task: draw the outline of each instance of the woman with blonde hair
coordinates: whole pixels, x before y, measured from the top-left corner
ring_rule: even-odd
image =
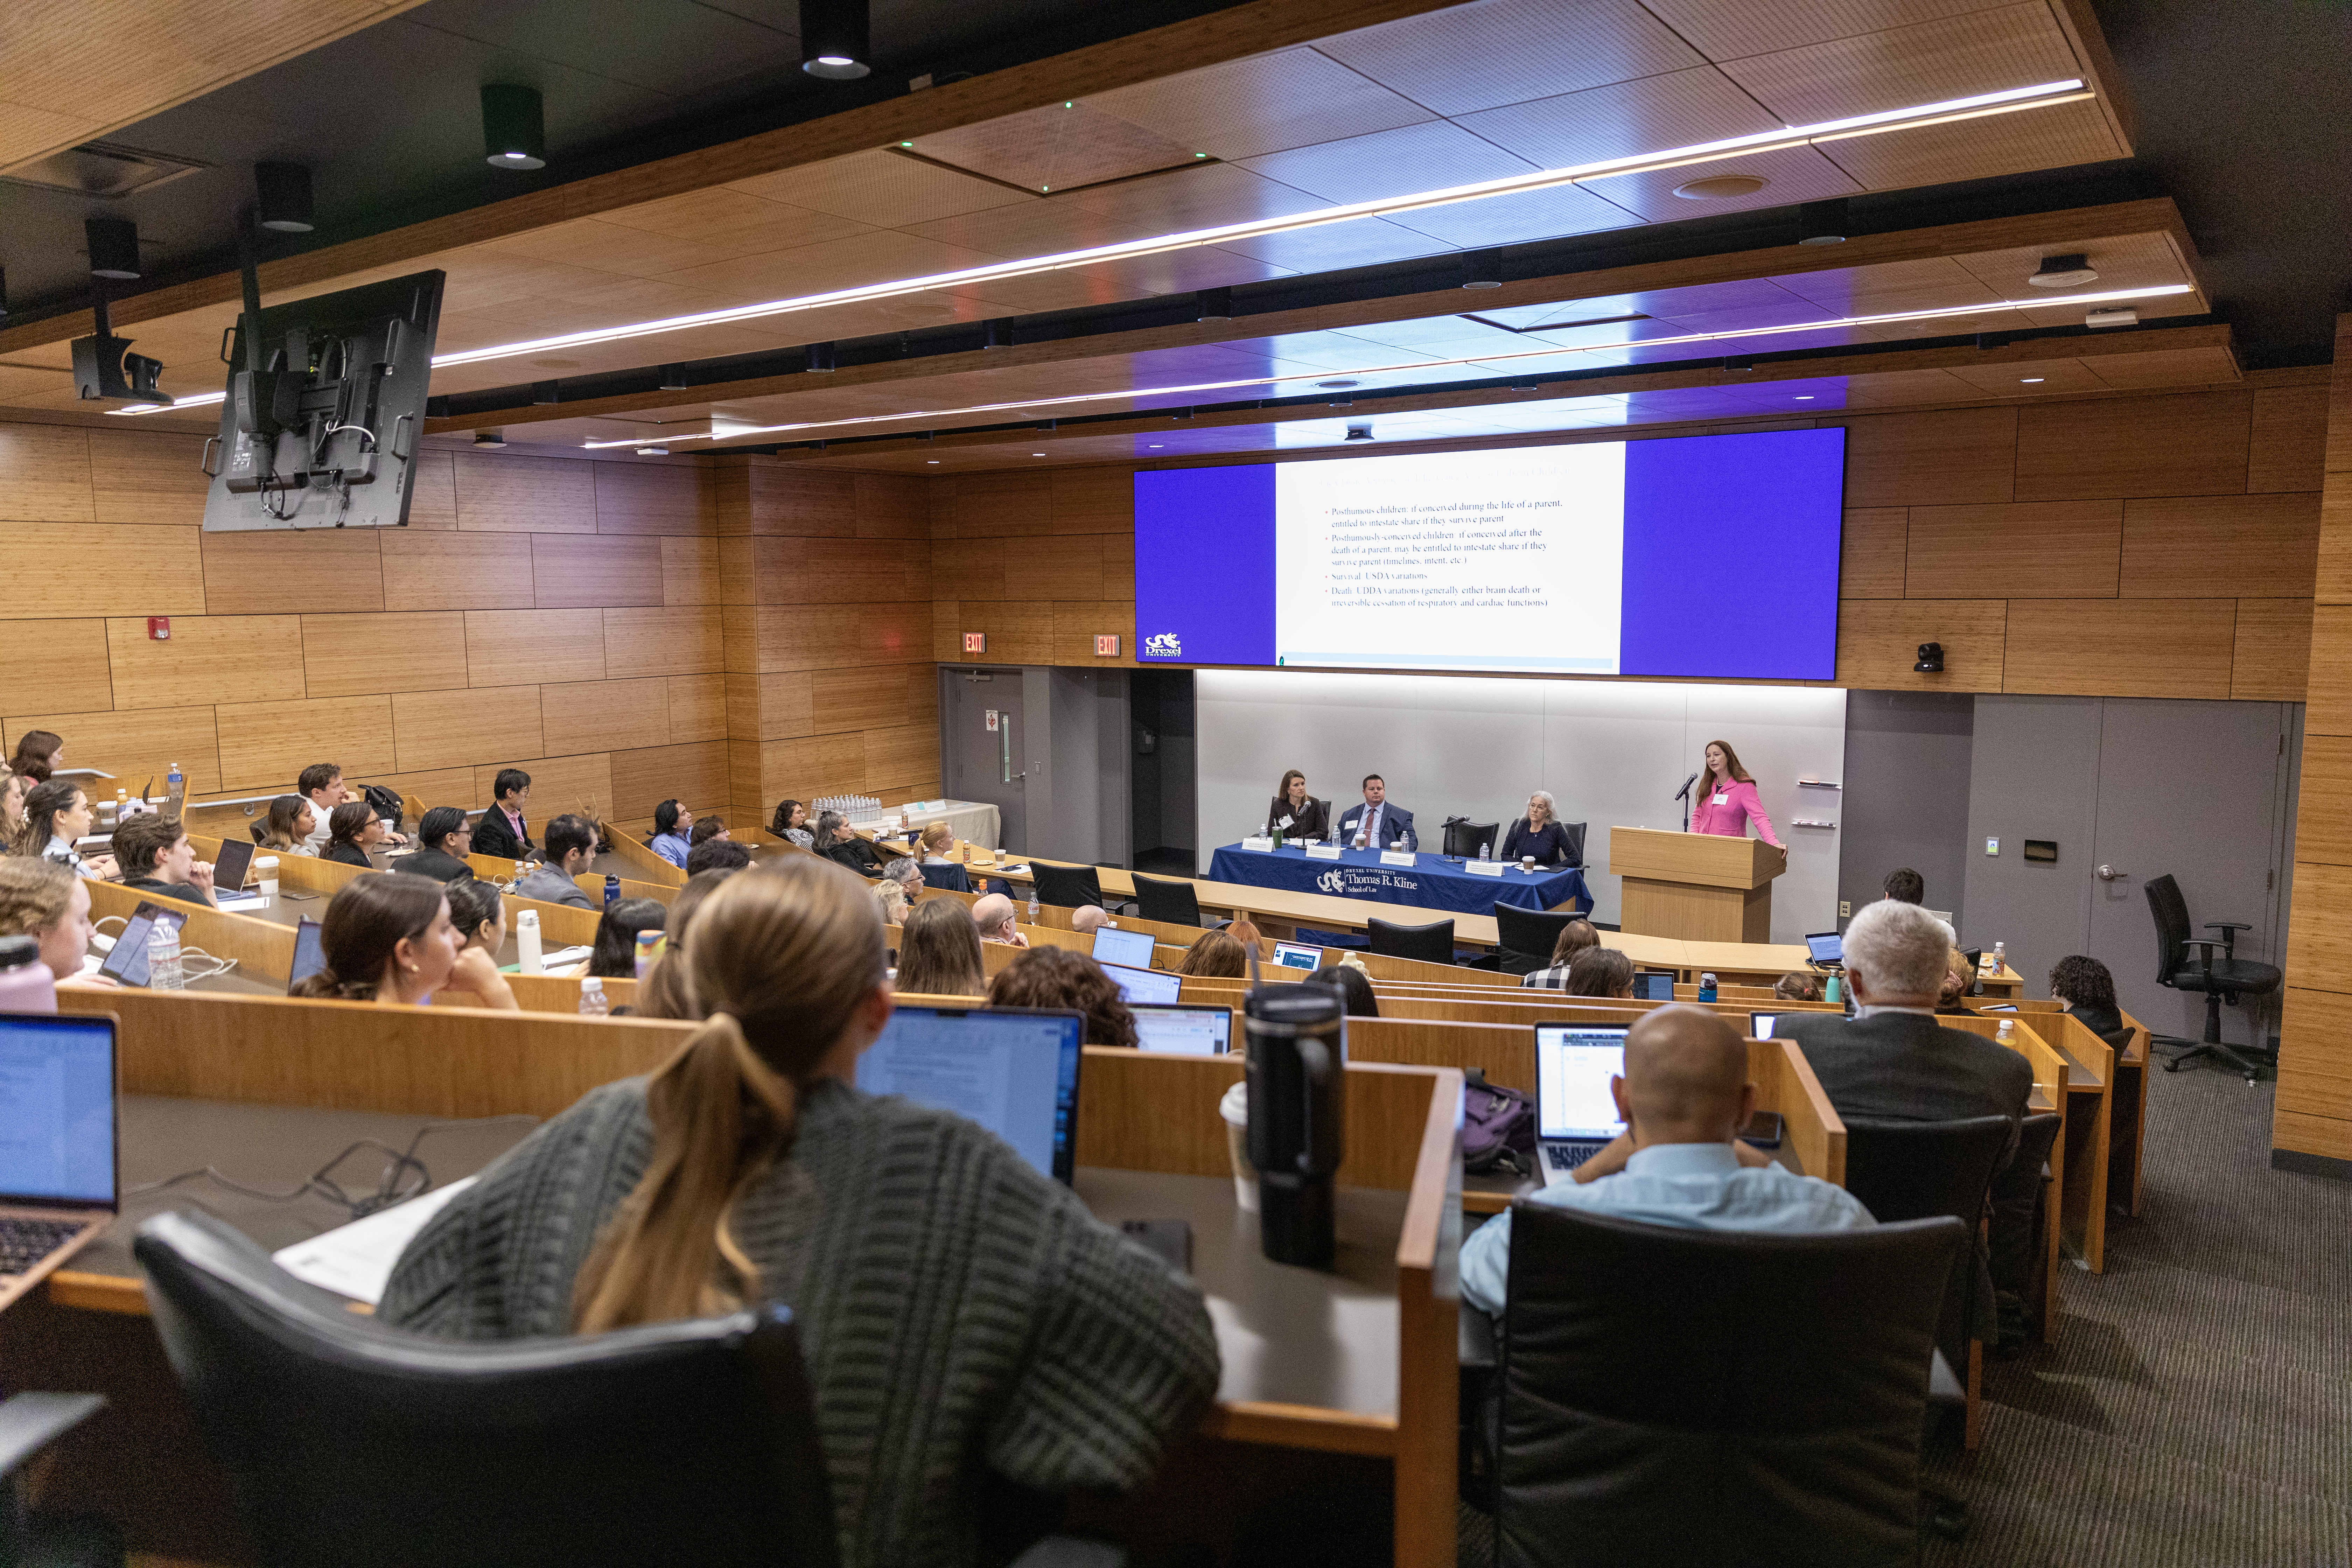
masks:
[[[34,857],[17,856],[0,859],[0,937],[29,935],[38,940],[40,958],[58,985],[110,989],[116,982],[96,974],[81,974],[92,929],[89,894],[85,880],[61,866]]]
[[[16,843],[26,824],[25,800],[37,783],[26,775],[10,772],[0,774],[0,855],[16,854]]]
[[[890,1020],[882,928],[865,884],[840,868],[799,856],[721,886],[695,916],[687,958],[706,1024],[650,1076],[600,1087],[507,1154],[430,1222],[401,1257],[378,1313],[387,1324],[459,1340],[521,1339],[718,1314],[757,1301],[790,1304],[806,1363],[845,1564],[971,1564],[980,1560],[979,1476],[989,1471],[1034,1492],[1134,1489],[1208,1406],[1219,1376],[1214,1338],[1198,1288],[1094,1218],[1074,1192],[1039,1173],[992,1133],[951,1113],[855,1088],[856,1061]]]

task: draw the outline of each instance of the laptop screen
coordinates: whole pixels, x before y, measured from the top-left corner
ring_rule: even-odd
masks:
[[[1612,1078],[1622,1074],[1626,1028],[1563,1024],[1537,1024],[1538,1130],[1541,1138],[1608,1139],[1625,1130],[1610,1089]]]
[[[215,862],[215,886],[218,892],[234,893],[243,889],[254,857],[255,846],[249,842],[225,838]]]
[[[1085,1022],[1078,1013],[901,1006],[856,1065],[856,1086],[870,1094],[900,1095],[919,1104],[957,1113],[994,1131],[1041,1173],[1067,1183],[1072,1179],[1078,1076]]]
[[[1778,1014],[1757,1012],[1750,1015],[1752,1037],[1761,1040],[1774,1038]]]
[[[1674,998],[1674,988],[1675,978],[1674,972],[1644,972],[1636,973],[1634,985],[1635,999],[1672,1002]]]
[[[149,942],[155,923],[163,922],[177,932],[184,924],[187,915],[182,910],[167,910],[154,902],[142,900],[131,916],[99,973],[127,985],[145,987],[150,980]]]
[[[1230,1048],[1232,1009],[1219,1006],[1132,1005],[1129,1010],[1135,1024],[1139,1046],[1142,1050],[1202,1056],[1223,1054]]]
[[[325,966],[320,934],[320,921],[304,917],[298,926],[289,981],[289,992]]]
[[[1173,1005],[1179,999],[1183,977],[1176,972],[1132,968],[1107,963],[1102,966],[1120,989],[1123,1000],[1129,1005]]]
[[[112,1207],[117,1198],[114,1023],[110,1018],[0,1014],[0,1202],[56,1203]]]
[[[1319,968],[1323,953],[1319,947],[1308,944],[1277,942],[1273,948],[1273,962],[1276,965],[1311,971]]]
[[[1091,955],[1097,963],[1143,968],[1150,968],[1155,942],[1150,932],[1120,930],[1106,927],[1097,930],[1095,933]]]
[[[1835,931],[1822,933],[1808,934],[1805,939],[1811,959],[1815,963],[1842,963],[1843,954],[1842,934]]]

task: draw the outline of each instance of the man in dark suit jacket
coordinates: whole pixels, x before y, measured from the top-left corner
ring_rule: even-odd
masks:
[[[1363,802],[1360,806],[1350,807],[1339,822],[1341,844],[1353,847],[1361,837],[1369,847],[1383,849],[1395,847],[1417,850],[1412,813],[1386,800],[1384,779],[1373,773],[1363,780]]]
[[[519,768],[501,769],[494,779],[494,805],[481,814],[473,830],[469,845],[471,853],[515,860],[523,859],[535,847],[521,815],[532,784],[530,775]]]

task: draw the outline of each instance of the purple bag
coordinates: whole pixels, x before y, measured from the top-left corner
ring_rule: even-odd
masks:
[[[1473,1175],[1501,1172],[1528,1175],[1535,1171],[1536,1121],[1531,1096],[1520,1091],[1486,1083],[1482,1069],[1471,1068],[1466,1075],[1463,1126],[1460,1143],[1464,1173]]]

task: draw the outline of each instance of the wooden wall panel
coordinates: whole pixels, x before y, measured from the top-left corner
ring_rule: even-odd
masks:
[[[1135,658],[1135,609],[1131,601],[1101,601],[1079,602],[1056,600],[1053,605],[1053,660],[1057,664],[1089,664],[1107,667],[1131,667]],[[1094,650],[1094,637],[1106,634],[1118,635],[1120,638],[1118,655],[1097,655]]]
[[[861,473],[856,475],[853,495],[856,533],[861,538],[915,540],[929,539],[929,481],[910,476]]]
[[[335,762],[355,781],[395,770],[393,698],[379,696],[217,706],[221,789],[253,793],[292,791],[301,768],[319,762]]]
[[[2113,595],[2116,590],[2124,505],[2118,500],[1969,506],[1913,506],[1908,510],[1906,596],[1916,598],[1982,597],[2076,597]]]
[[[2003,688],[2009,692],[2225,700],[2230,694],[2236,610],[2235,601],[2183,599],[2012,600],[2008,610]]]
[[[652,537],[603,537],[585,539],[564,535],[537,534],[532,536],[532,574],[535,605],[541,608],[660,605],[666,603],[662,541]]]
[[[195,526],[202,522],[210,482],[200,468],[205,439],[192,435],[151,431],[92,429],[88,434],[94,521]]]
[[[596,531],[606,534],[715,535],[715,515],[709,492],[699,468],[662,462],[635,463],[604,460],[593,462]]]
[[[544,753],[538,686],[529,685],[494,688],[475,687],[457,693],[395,693],[390,700],[399,771],[413,772],[452,767],[506,751],[538,756]]]
[[[1052,523],[1055,533],[1129,534],[1131,538],[1133,477],[1127,469],[1109,468],[1057,470],[1049,476]]]
[[[629,748],[666,747],[672,743],[668,727],[669,690],[667,678],[654,677],[574,684],[546,685],[539,688],[542,734],[566,752],[614,751]]]
[[[595,495],[590,463],[561,458],[529,458],[512,454],[453,454],[457,517],[460,530],[545,533],[593,533],[596,531]]]
[[[604,610],[606,675],[616,679],[639,676],[719,673],[725,668],[719,615],[709,607]]]
[[[716,538],[664,537],[659,540],[661,592],[659,603],[673,606],[715,605],[721,603],[719,542]]]
[[[739,677],[730,674],[729,731],[730,739],[768,741],[811,735],[822,730],[855,729],[856,724],[847,721],[821,725],[816,719],[814,688],[814,675],[809,672],[790,671]]]
[[[1849,419],[1845,503],[1849,508],[2007,502],[2011,500],[2018,411],[2011,408],[1986,408],[1858,416]]]
[[[885,729],[867,729],[864,733],[864,789],[872,794],[886,785],[904,786],[924,779],[939,777],[941,772],[938,731],[935,723]]]
[[[1839,607],[1837,668],[1841,684],[1869,689],[1960,691],[2001,691],[2007,604],[2002,600],[1843,601]],[[1914,673],[1916,645],[1931,641],[1943,644],[1947,669],[1940,676]]]
[[[753,799],[771,801],[789,797],[806,800],[821,795],[858,792],[864,788],[866,774],[865,736],[855,732],[759,742],[759,769],[761,784]]]
[[[2345,656],[2352,651],[2352,605],[2322,603],[2314,607],[2309,633],[2313,655],[2307,672],[2306,734],[2352,737],[2352,658]]]
[[[2314,607],[2309,599],[2269,599],[2242,598],[2238,600],[2231,693],[2232,700],[2250,700],[2305,701],[2310,657]]]
[[[110,616],[203,616],[206,609],[198,530],[187,527],[79,523],[0,521],[0,605],[46,605],[57,598],[60,584],[72,584],[72,608],[80,613]]]
[[[821,729],[832,730],[854,727],[862,715],[871,715],[887,721],[900,714],[908,685],[908,672],[906,667],[882,666],[816,671],[806,679],[811,691],[810,704]],[[932,666],[917,667],[927,672]]]
[[[532,777],[531,792],[525,815],[535,839],[542,837],[544,823],[562,814],[575,813],[594,816],[609,816],[613,793],[610,757],[605,752],[576,755],[509,757],[475,766],[476,797],[485,803],[492,800],[495,775],[506,767],[518,767]]]
[[[320,529],[289,532],[272,531],[205,533],[200,536],[205,603],[210,615],[380,611],[386,608],[381,542],[387,531]]]
[[[174,619],[167,640],[151,638],[146,619],[115,618],[106,624],[117,708],[190,708],[205,704],[272,700],[302,692],[303,650],[300,617],[293,616],[187,616]]]
[[[370,615],[313,615],[300,617],[303,668],[308,696],[314,698],[464,688],[468,682],[465,615],[455,611]]]
[[[97,619],[0,620],[0,671],[5,671],[6,702],[12,707],[31,703],[79,710],[104,710],[114,707],[105,621]]]
[[[158,788],[173,762],[182,764],[190,792],[217,794],[223,790],[215,708],[205,707],[173,710],[61,712],[47,710],[6,716],[4,743],[12,749],[17,738],[31,729],[45,729],[63,736],[72,766],[93,768],[117,776],[119,786],[139,793],[152,775]],[[11,688],[8,700],[13,704],[37,694]]]
[[[2320,518],[2319,493],[2313,491],[2133,500],[2124,504],[2121,594],[2128,597],[2286,597],[2310,594],[2315,581]]]
[[[2319,386],[2258,390],[2252,394],[2247,489],[2250,492],[2319,490],[2324,480],[2328,389]]]
[[[667,678],[667,712],[669,731],[673,744],[728,739],[726,696],[727,676],[714,674]]]
[[[382,536],[383,606],[386,611],[527,609],[535,605],[530,538],[404,531]]]
[[[497,686],[530,682],[602,680],[605,674],[604,617],[602,610],[468,611],[465,616],[465,640],[470,685]]]
[[[2246,491],[2252,393],[2244,390],[2023,405],[2018,415],[2016,499],[2020,500],[2237,494]]]
[[[1905,596],[1908,509],[1893,507],[1848,510],[1844,514],[1841,550],[1840,599],[1898,599]]]
[[[453,452],[426,448],[416,453],[408,516],[408,528],[436,531],[457,530]]]
[[[0,426],[0,522],[84,523],[97,521],[87,433],[79,428],[11,424]]]
[[[1015,600],[1056,599],[1097,600],[1106,597],[1098,545],[1092,535],[1076,535],[1031,539],[1011,538],[992,546],[1003,563],[1004,596]]]
[[[740,526],[730,531],[802,538],[852,537],[856,533],[856,477],[848,473],[776,464],[753,458],[745,477]]]
[[[735,805],[731,792],[727,743],[722,741],[612,752],[610,760],[611,813],[614,821],[649,820],[655,808],[663,799],[677,798],[700,816]],[[759,824],[730,822],[730,830],[764,825],[764,818]]]

